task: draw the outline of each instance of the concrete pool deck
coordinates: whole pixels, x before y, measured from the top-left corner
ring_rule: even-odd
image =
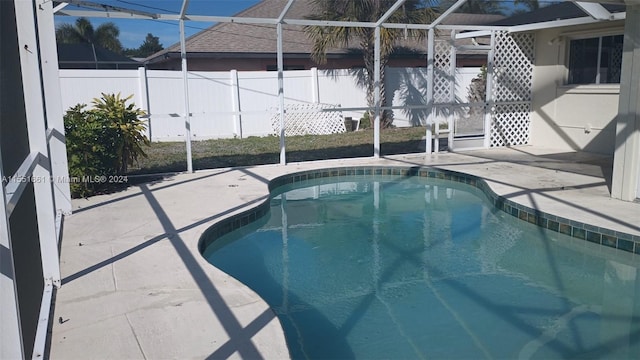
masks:
[[[588,224],[630,234],[640,241],[640,203],[618,201],[610,197],[611,159],[592,154],[564,152],[525,146],[451,153],[402,155],[379,159],[350,159],[214,170],[172,176],[160,181],[132,186],[125,191],[74,201],[74,214],[65,218],[61,248],[61,266],[63,285],[56,294],[50,349],[51,359],[222,358],[283,359],[289,356],[280,324],[273,312],[258,295],[208,263],[198,252],[198,241],[203,232],[214,223],[258,205],[268,197],[268,181],[276,177],[292,172],[342,166],[429,166],[471,174],[484,178],[496,193],[523,205]],[[640,260],[640,255],[617,250],[624,257]]]

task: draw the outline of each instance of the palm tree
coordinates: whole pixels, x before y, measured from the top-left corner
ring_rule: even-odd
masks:
[[[326,63],[326,54],[329,49],[349,47],[352,43],[357,44],[362,53],[364,61],[364,83],[366,87],[367,101],[369,107],[374,107],[374,72],[375,32],[374,28],[332,27],[306,26],[305,30],[313,45],[311,56],[314,61],[321,64]],[[312,0],[316,12],[306,18],[314,20],[376,22],[397,0]],[[435,13],[431,8],[419,6],[425,1],[415,0],[408,0],[386,21],[398,23],[428,23],[435,18]],[[384,69],[399,39],[404,36],[404,30],[381,28],[380,33],[381,38],[380,63],[381,104],[386,104],[386,95],[384,89]],[[386,128],[392,125],[392,117],[390,111],[383,111],[381,118],[381,127]],[[412,38],[424,38],[426,33],[422,31],[410,31]]]
[[[515,0],[513,5],[523,5],[524,9],[525,7],[527,11],[533,11],[539,9],[540,5],[538,1],[539,0]]]
[[[95,29],[91,23],[87,18],[81,17],[76,20],[75,25],[65,23],[56,27],[56,39],[58,43],[64,43],[68,44],[79,43],[90,43],[110,50],[120,54],[123,50],[122,44],[118,38],[120,32],[117,26],[112,22],[107,22],[100,25]]]

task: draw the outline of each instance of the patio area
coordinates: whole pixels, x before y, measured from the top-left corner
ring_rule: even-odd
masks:
[[[524,206],[593,226],[631,235],[631,241],[640,242],[640,204],[610,198],[612,158],[588,153],[561,152],[528,146],[451,153],[417,154],[381,158],[351,159],[215,170],[176,175],[160,181],[132,186],[126,191],[73,201],[74,214],[65,218],[60,262],[63,286],[57,291],[49,357],[68,359],[104,358],[258,358],[271,359],[288,358],[288,353],[282,328],[274,313],[258,295],[208,263],[198,252],[198,241],[203,232],[213,224],[257,205],[268,198],[268,182],[278,176],[299,171],[346,166],[427,166],[482,176],[497,194]],[[638,255],[620,250],[607,249],[622,257],[636,261]]]

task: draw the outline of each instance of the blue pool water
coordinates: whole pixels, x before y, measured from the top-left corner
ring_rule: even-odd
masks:
[[[640,277],[637,256],[572,238],[519,220],[490,206],[481,190],[464,184],[416,177],[397,179],[381,176],[310,181],[277,189],[272,198],[270,213],[258,221],[215,240],[203,253],[208,261],[252,288],[272,307],[282,323],[293,359],[398,359],[431,358],[461,359],[640,358]]]

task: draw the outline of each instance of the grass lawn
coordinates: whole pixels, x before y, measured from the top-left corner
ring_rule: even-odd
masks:
[[[272,136],[267,137],[250,137],[242,139],[225,139],[193,141],[191,146],[194,170],[279,163],[279,138]],[[286,137],[287,162],[292,162],[373,156],[373,129],[360,130],[360,131],[326,135],[316,135]],[[186,171],[186,151],[184,142],[154,142],[146,151],[148,158],[140,158],[138,165],[130,168],[129,174],[145,174]],[[420,146],[426,131],[425,127],[385,129],[381,131],[381,155],[412,153],[424,151],[424,145]]]

